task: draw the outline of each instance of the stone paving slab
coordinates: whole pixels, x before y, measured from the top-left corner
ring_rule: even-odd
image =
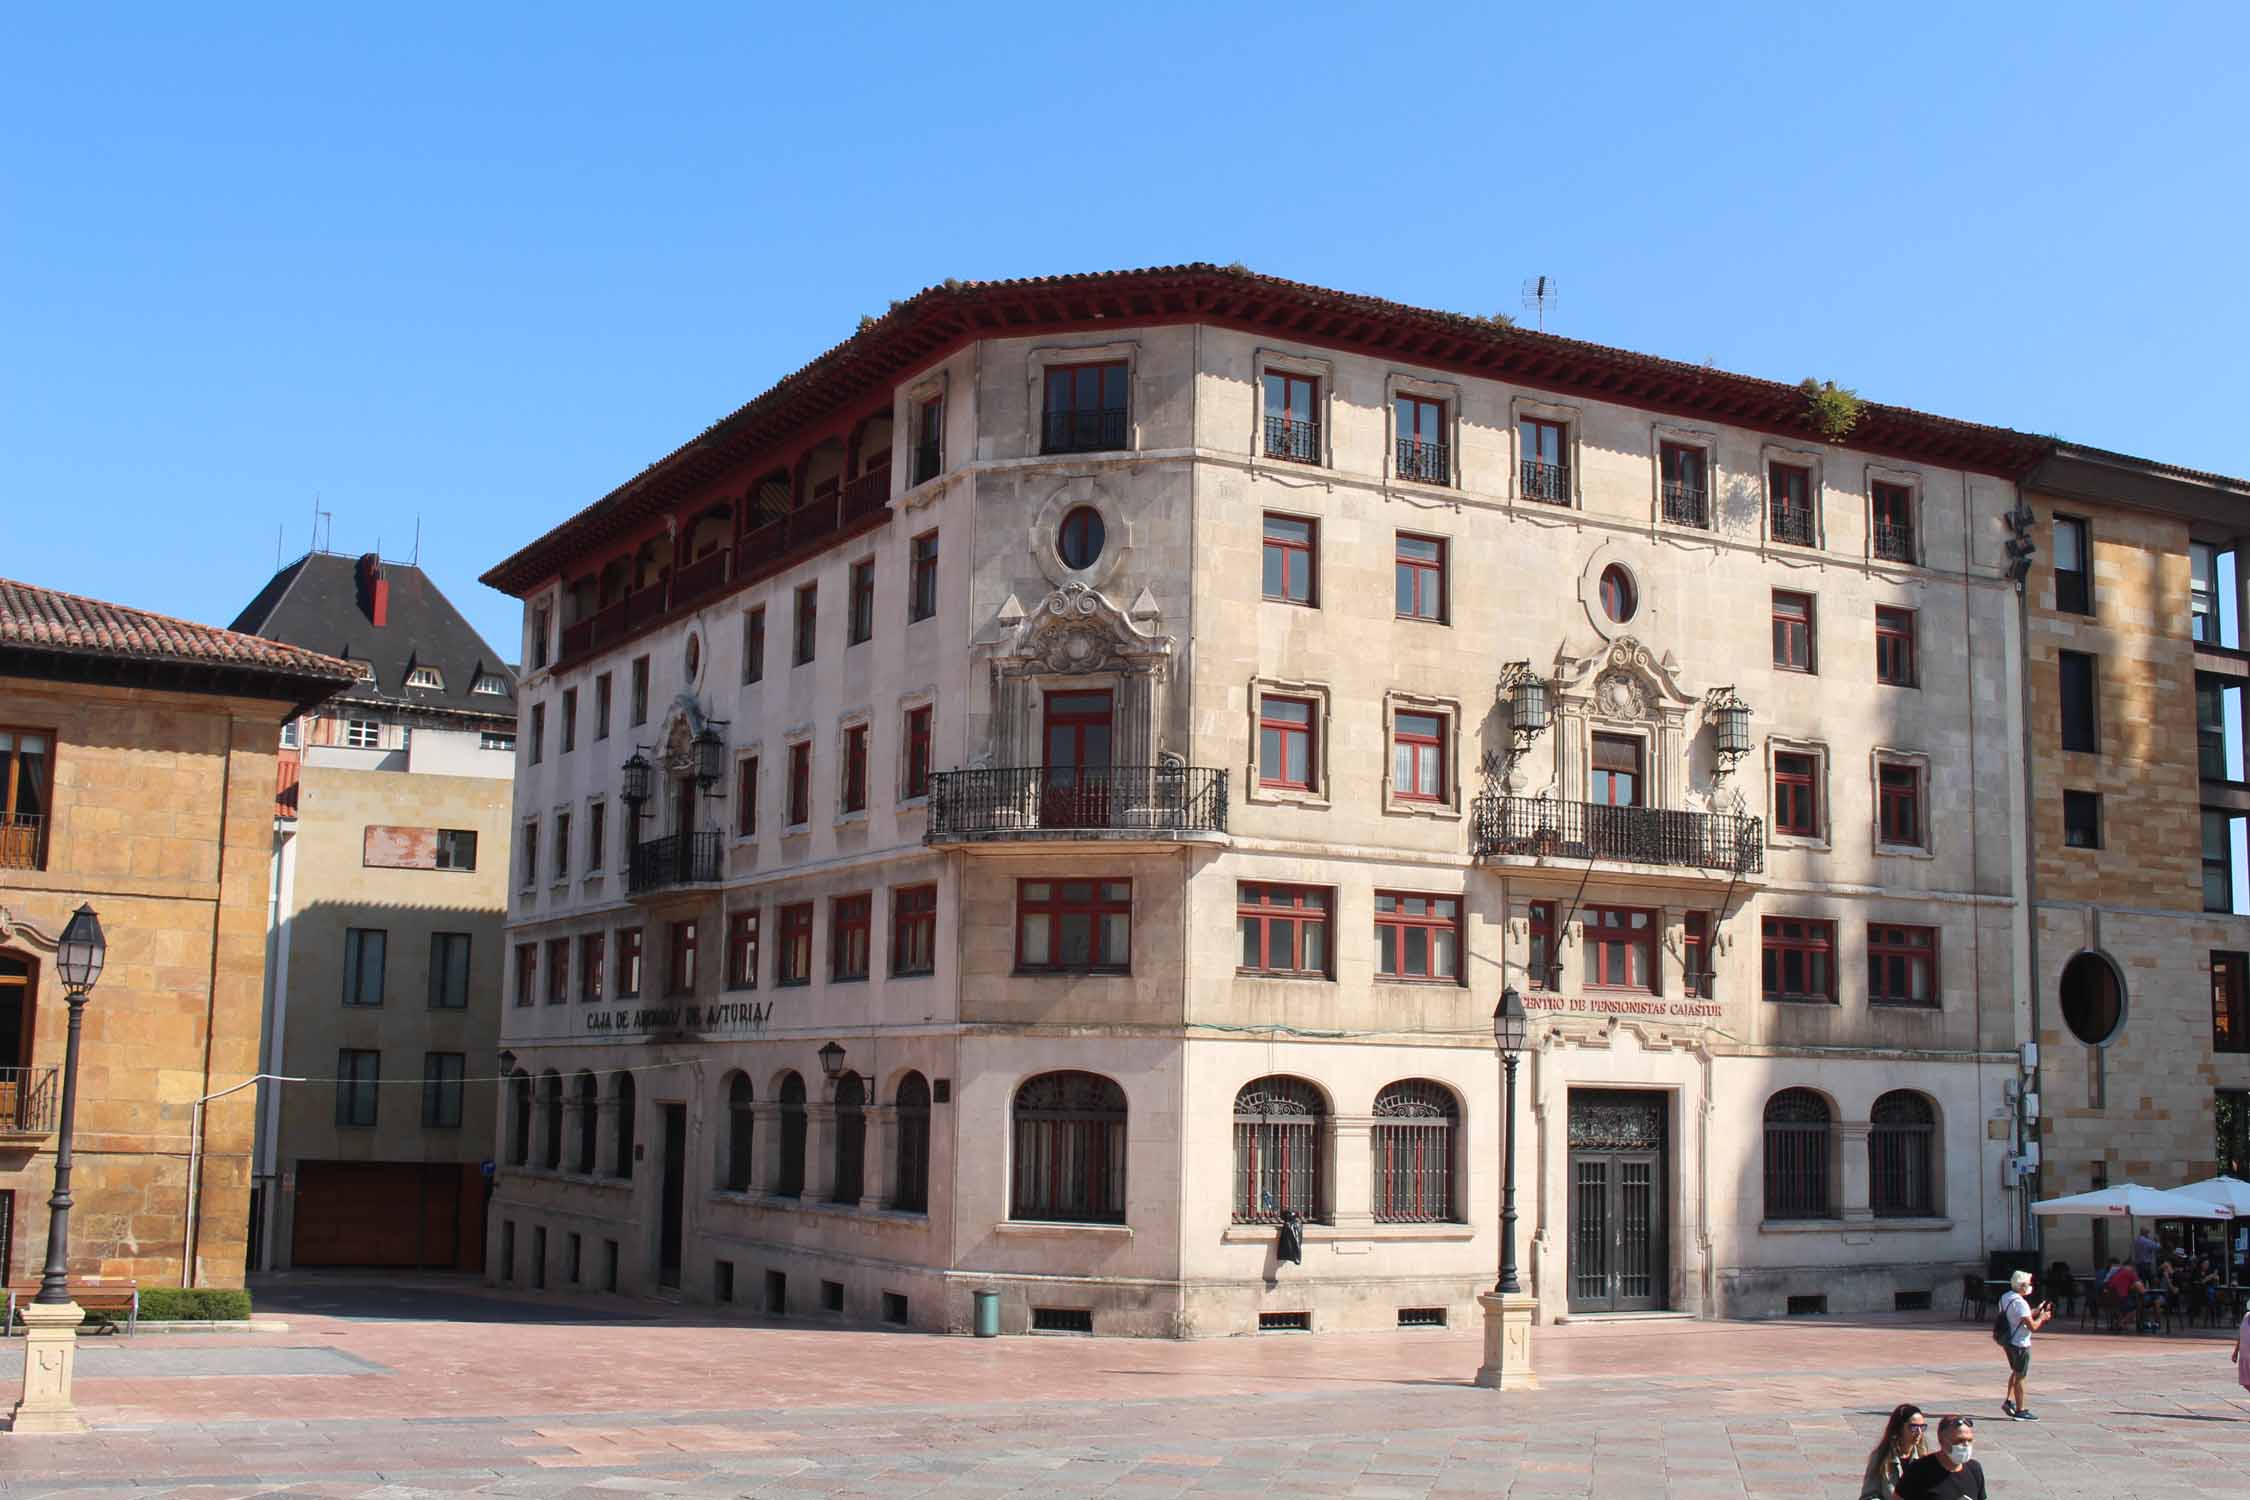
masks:
[[[393,1373],[389,1368],[330,1346],[282,1347],[160,1347],[128,1341],[117,1344],[86,1344],[79,1349],[76,1370],[78,1380],[128,1379],[163,1380],[216,1376],[277,1377],[384,1375]]]

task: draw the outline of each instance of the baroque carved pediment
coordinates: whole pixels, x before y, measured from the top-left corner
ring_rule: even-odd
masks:
[[[1173,651],[1173,639],[1146,629],[1097,589],[1078,581],[1057,587],[1021,617],[990,650],[997,664],[1023,671],[1083,674],[1107,671],[1162,672]]]
[[[1622,635],[1587,656],[1562,655],[1557,662],[1556,687],[1561,697],[1587,706],[1604,718],[1626,721],[1642,720],[1661,715],[1675,719],[1700,700],[1681,687],[1676,663],[1668,654],[1661,660],[1634,636]]]

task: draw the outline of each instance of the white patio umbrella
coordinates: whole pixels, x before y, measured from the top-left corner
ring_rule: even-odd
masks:
[[[2163,1219],[2232,1219],[2236,1210],[2227,1203],[2176,1191],[2152,1188],[2130,1183],[2121,1183],[2084,1193],[2034,1202],[2032,1212],[2039,1217],[2117,1217]]]
[[[2178,1195],[2224,1205],[2236,1216],[2250,1216],[2250,1183],[2227,1176],[2219,1176],[2183,1186],[2172,1191]]]

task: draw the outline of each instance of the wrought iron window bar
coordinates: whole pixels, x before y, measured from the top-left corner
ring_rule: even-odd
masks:
[[[1126,449],[1128,432],[1127,411],[1123,408],[1096,408],[1081,410],[1051,410],[1044,414],[1042,452],[1047,454],[1112,451]]]
[[[1817,545],[1817,532],[1814,509],[1809,506],[1776,503],[1771,510],[1770,525],[1773,540],[1808,547]]]
[[[1317,465],[1321,460],[1319,423],[1314,420],[1297,420],[1268,414],[1264,419],[1264,453],[1268,457]]]
[[[1663,517],[1668,523],[1708,529],[1711,525],[1708,509],[1708,499],[1704,486],[1677,481],[1668,481],[1663,484]]]
[[[639,894],[683,886],[718,883],[723,877],[723,835],[714,829],[689,833],[668,835],[635,844],[628,866],[628,894]]]
[[[1520,481],[1524,499],[1567,506],[1571,500],[1569,468],[1567,464],[1525,459],[1520,463]]]
[[[1449,485],[1451,478],[1450,449],[1447,443],[1414,439],[1400,439],[1397,444],[1397,474],[1402,479],[1439,485]]]
[[[1489,795],[1477,797],[1472,810],[1472,848],[1477,855],[1604,860],[1750,874],[1763,871],[1763,820],[1754,816]]]
[[[1912,527],[1877,521],[1874,526],[1873,537],[1874,556],[1882,560],[1911,563],[1915,561],[1914,533]]]
[[[1227,831],[1228,771],[1203,767],[1159,765],[1092,767],[1012,767],[935,772],[931,778],[929,842],[980,838],[1001,839],[1083,834],[1172,836]]]

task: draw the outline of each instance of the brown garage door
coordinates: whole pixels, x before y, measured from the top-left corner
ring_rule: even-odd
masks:
[[[485,1190],[479,1168],[472,1164],[374,1163],[309,1161],[298,1163],[292,1241],[292,1263],[304,1267],[330,1266],[481,1270],[483,1263]]]

